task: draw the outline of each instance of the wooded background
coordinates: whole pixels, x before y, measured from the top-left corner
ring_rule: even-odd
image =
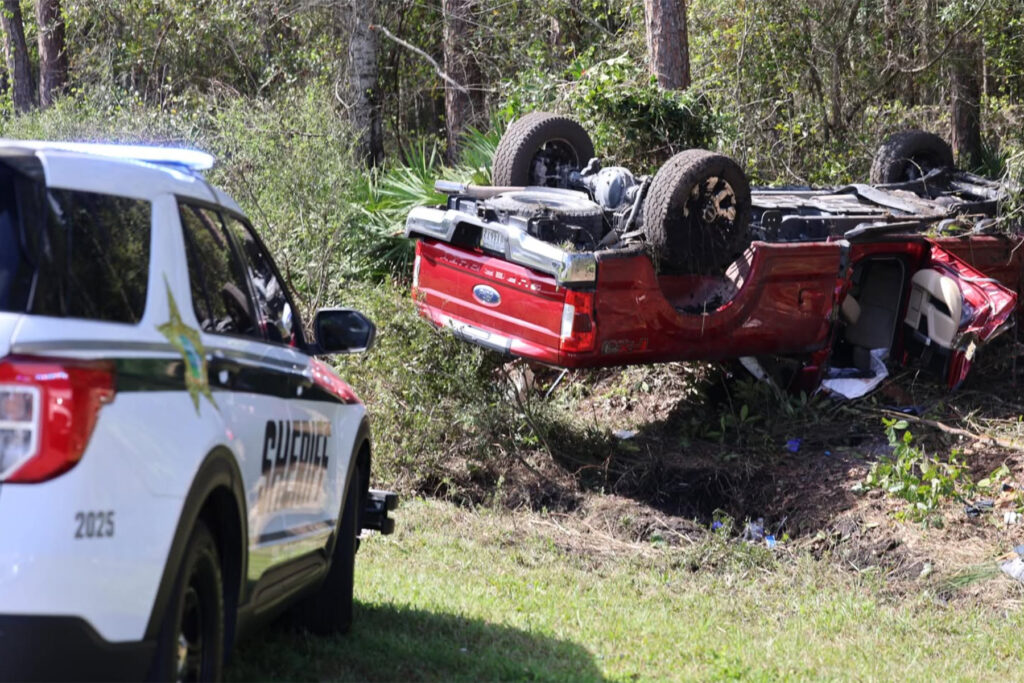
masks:
[[[352,123],[360,156],[371,164],[403,159],[410,149],[437,142],[454,163],[467,129],[490,129],[525,111],[542,108],[573,112],[594,132],[600,153],[649,166],[688,146],[716,147],[742,160],[755,179],[806,182],[861,176],[881,135],[914,124],[950,138],[962,166],[996,173],[1021,144],[1021,102],[1024,95],[1024,0],[631,0],[236,0],[219,2],[182,0],[4,0],[3,25],[6,68],[2,79],[6,117],[53,105],[65,97],[177,112],[237,98],[272,100],[284,91],[316,87],[324,107]]]

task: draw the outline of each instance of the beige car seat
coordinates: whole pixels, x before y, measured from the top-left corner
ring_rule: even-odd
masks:
[[[843,321],[848,325],[855,325],[859,319],[861,314],[861,308],[859,304],[853,296],[848,294],[843,300],[841,305],[840,314]]]
[[[945,349],[951,349],[961,322],[963,307],[963,297],[958,285],[954,279],[932,269],[923,269],[914,274],[905,322],[910,328],[918,332],[927,339],[926,344],[933,344]]]

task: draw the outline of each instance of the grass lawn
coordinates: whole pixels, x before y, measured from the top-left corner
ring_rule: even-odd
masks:
[[[357,561],[356,619],[352,634],[337,639],[319,638],[272,629],[254,637],[237,650],[227,676],[234,680],[470,680],[525,679],[557,680],[860,679],[964,680],[1020,678],[1024,617],[1018,608],[997,609],[958,598],[945,603],[930,582],[922,581],[919,593],[894,593],[879,572],[857,573],[805,555],[749,547],[713,536],[681,549],[640,545],[603,554],[574,543],[577,533],[540,514],[467,510],[436,501],[413,500],[400,507],[396,535],[366,540]]]

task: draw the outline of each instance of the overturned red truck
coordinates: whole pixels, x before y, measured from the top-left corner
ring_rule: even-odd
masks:
[[[692,149],[675,155],[652,177],[636,177],[623,167],[602,168],[587,134],[577,122],[555,114],[533,113],[511,124],[496,150],[492,187],[439,182],[448,204],[414,209],[407,218],[406,235],[417,238],[413,293],[422,316],[466,340],[503,353],[566,368],[613,366],[670,361],[740,359],[756,374],[763,372],[792,389],[814,390],[826,376],[872,377],[882,362],[920,365],[953,389],[963,381],[979,348],[1013,325],[1024,259],[1020,235],[999,212],[1009,193],[1005,184],[954,169],[950,146],[929,132],[910,131],[892,136],[878,149],[869,183],[822,189],[804,187],[750,188],[741,167],[724,155]]]

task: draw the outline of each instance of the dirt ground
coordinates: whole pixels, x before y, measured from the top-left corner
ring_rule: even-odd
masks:
[[[1020,600],[1011,582],[987,580],[1000,575],[999,563],[1016,556],[1012,548],[1024,542],[1024,523],[1006,514],[1024,512],[1024,407],[1017,398],[1024,383],[1014,361],[1017,345],[1007,345],[1000,354],[980,362],[966,386],[951,395],[930,378],[908,372],[896,373],[875,393],[856,402],[823,398],[777,398],[747,381],[711,365],[683,364],[561,375],[557,370],[519,368],[517,386],[524,401],[563,401],[574,420],[543,424],[545,447],[523,456],[505,475],[500,502],[509,507],[527,506],[547,513],[546,522],[563,530],[567,546],[584,553],[636,552],[646,546],[690,544],[725,519],[738,539],[749,522],[760,523],[776,540],[778,553],[807,552],[856,572],[881,572],[894,594],[918,590],[922,580],[934,585],[943,599],[979,601],[999,608]],[[918,447],[935,454],[962,451],[974,482],[1005,465],[1009,473],[986,494],[992,503],[973,516],[966,513],[964,500],[948,499],[924,523],[901,517],[908,504],[879,490],[857,491],[874,462],[892,452],[881,421],[886,417],[906,417]],[[784,412],[771,407],[775,405],[791,404]],[[746,418],[722,421],[723,414]]]

